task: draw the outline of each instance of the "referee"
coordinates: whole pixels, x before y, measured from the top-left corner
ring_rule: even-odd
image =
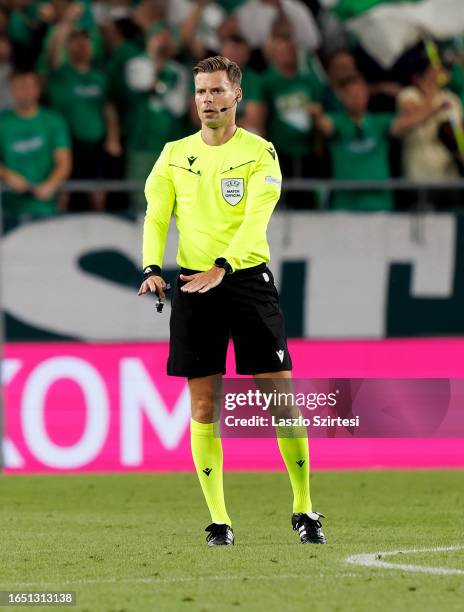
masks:
[[[193,135],[166,144],[146,182],[145,193],[148,203],[144,226],[143,249],[144,278],[138,294],[155,292],[164,300],[166,284],[162,277],[162,261],[171,215],[175,216],[179,237],[177,261],[181,269],[173,295],[170,325],[170,350],[167,368],[168,375],[187,377],[191,396],[191,446],[194,463],[211,517],[212,523],[206,528],[208,546],[234,544],[232,523],[225,506],[223,487],[223,460],[221,439],[214,435],[216,398],[225,369],[228,340],[231,334],[234,344],[237,373],[263,378],[291,379],[292,362],[287,348],[284,323],[272,274],[266,265],[270,258],[266,230],[271,215],[280,195],[281,174],[275,150],[271,143],[235,125],[236,106],[242,97],[240,67],[226,58],[217,56],[200,61],[194,69],[196,107],[201,121],[201,130]],[[309,457],[307,437],[294,437],[277,433],[279,448],[288,471],[293,492],[292,525],[303,543],[325,543],[326,539],[321,529],[320,514],[312,511],[309,489]]]

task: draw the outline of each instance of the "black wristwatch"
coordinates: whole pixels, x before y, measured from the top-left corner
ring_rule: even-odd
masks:
[[[226,259],[222,257],[220,257],[215,260],[214,265],[225,270],[226,275],[234,273],[233,272],[232,268]]]
[[[152,276],[161,276],[162,272],[160,267],[156,265],[149,265],[144,268],[143,273],[143,279],[144,281],[148,278]]]

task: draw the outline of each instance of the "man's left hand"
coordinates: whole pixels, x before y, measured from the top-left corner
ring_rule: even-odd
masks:
[[[44,181],[33,188],[33,193],[37,199],[42,200],[47,200],[51,199],[55,195],[57,188],[54,183],[48,181]]]
[[[211,289],[219,285],[225,275],[225,270],[222,268],[214,266],[210,270],[190,275],[180,275],[180,279],[186,283],[181,289],[184,293],[205,293]]]

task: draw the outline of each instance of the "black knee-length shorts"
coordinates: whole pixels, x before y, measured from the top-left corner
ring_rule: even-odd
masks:
[[[173,293],[170,326],[170,350],[167,368],[168,375],[195,378],[226,372],[226,355],[229,338],[233,339],[237,373],[249,375],[293,369],[287,346],[284,320],[272,274],[264,263],[257,266],[226,275],[219,286],[205,293],[184,293],[180,289],[185,283],[178,277]],[[182,269],[181,274],[193,274],[193,270]]]

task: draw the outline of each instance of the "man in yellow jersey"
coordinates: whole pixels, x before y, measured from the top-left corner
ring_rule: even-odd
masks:
[[[144,279],[138,295],[154,291],[163,300],[166,285],[162,277],[161,267],[170,218],[174,214],[179,234],[177,261],[181,269],[172,299],[170,351],[167,369],[169,375],[187,377],[191,395],[191,446],[195,466],[213,523],[206,528],[208,546],[233,545],[234,536],[224,500],[221,438],[215,436],[215,392],[224,374],[229,334],[234,340],[237,373],[289,382],[292,365],[287,347],[284,324],[272,275],[266,264],[270,259],[266,230],[272,212],[280,196],[281,176],[278,160],[273,145],[262,138],[235,126],[236,105],[242,97],[240,67],[226,58],[217,56],[200,61],[194,69],[196,107],[202,124],[198,133],[166,145],[147,180],[145,192],[148,203],[144,228],[143,253]],[[321,529],[320,514],[312,511],[309,489],[309,458],[307,437],[281,436],[277,433],[279,447],[289,474],[294,496],[292,525],[303,543],[325,543],[326,539]]]

